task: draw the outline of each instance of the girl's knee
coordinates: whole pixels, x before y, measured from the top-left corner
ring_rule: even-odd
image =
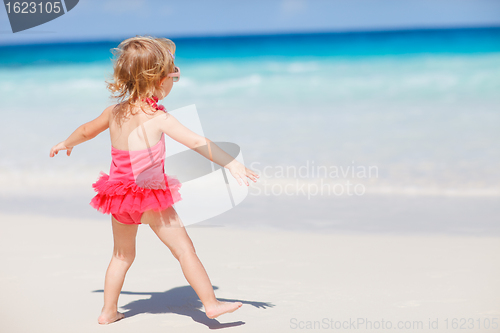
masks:
[[[135,251],[114,251],[113,256],[116,259],[120,261],[125,262],[130,264],[134,261],[135,257]]]
[[[178,248],[175,249],[171,249],[171,251],[173,255],[176,259],[180,261],[183,258],[187,256],[197,256],[196,253],[196,252],[193,246],[187,246]]]

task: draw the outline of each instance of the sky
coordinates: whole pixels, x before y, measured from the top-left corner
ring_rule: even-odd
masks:
[[[25,44],[55,42],[103,40],[117,40],[137,35],[150,35],[170,38],[175,37],[273,34],[319,32],[388,30],[500,26],[500,0],[254,0],[250,1],[230,0],[185,0],[181,1],[155,0],[80,0],[75,8],[61,17],[37,27],[17,33],[12,33],[5,8],[0,8],[0,44]]]

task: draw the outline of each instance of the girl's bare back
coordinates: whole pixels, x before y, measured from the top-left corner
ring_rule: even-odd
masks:
[[[159,110],[155,110],[149,107],[143,106],[142,109],[140,107],[128,106],[123,103],[114,105],[110,114],[109,125],[111,144],[115,149],[127,151],[132,150],[140,150],[149,148],[158,143],[161,138],[162,131],[158,123],[158,117],[162,117],[166,118],[168,115],[165,111]]]

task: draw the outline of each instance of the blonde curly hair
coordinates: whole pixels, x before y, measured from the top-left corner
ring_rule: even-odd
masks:
[[[114,71],[110,82],[106,81],[107,85],[107,89],[111,91],[112,97],[117,99],[128,109],[132,106],[137,104],[144,98],[155,96],[157,92],[160,80],[175,70],[174,57],[176,46],[170,39],[164,38],[156,38],[149,36],[137,36],[125,40],[120,43],[117,48],[111,50],[114,56],[113,62]]]

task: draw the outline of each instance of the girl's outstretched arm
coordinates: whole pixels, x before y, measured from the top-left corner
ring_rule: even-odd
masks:
[[[74,146],[89,140],[93,138],[105,130],[109,127],[109,123],[110,115],[112,110],[116,104],[105,109],[100,116],[95,119],[80,126],[64,141],[59,143],[52,147],[50,153],[50,157],[54,157],[60,150],[67,150],[67,156],[70,156],[72,150]]]
[[[239,185],[245,184],[249,187],[249,184],[246,178],[247,177],[256,182],[259,177],[255,172],[245,167],[245,166],[223,150],[213,142],[207,138],[204,138],[205,140],[204,144],[194,148],[194,150],[212,161],[223,167],[228,169],[234,178],[238,181]]]
[[[164,117],[156,117],[159,121],[161,131],[169,136],[176,141],[199,153],[199,154],[223,167],[228,169],[241,186],[243,184],[249,185],[246,176],[255,182],[256,182],[259,177],[255,172],[249,169],[223,150],[210,140],[193,132],[179,122],[176,118],[169,114]]]

